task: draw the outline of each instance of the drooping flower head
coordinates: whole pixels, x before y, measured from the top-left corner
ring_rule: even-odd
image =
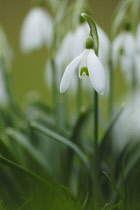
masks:
[[[125,76],[128,82],[131,82],[133,73],[135,74],[135,79],[139,84],[140,82],[140,53],[139,36],[138,37],[139,30],[139,26],[138,26],[136,34],[136,37],[130,30],[126,30],[122,32],[116,37],[115,38],[112,44],[113,48],[113,52],[112,56],[114,67],[115,69],[119,63],[121,69]]]
[[[23,52],[28,52],[32,50],[40,48],[43,44],[47,45],[47,47],[49,47],[52,41],[53,35],[53,26],[52,28],[53,23],[52,19],[49,13],[45,10],[41,8],[37,7],[35,8],[34,8],[29,12],[24,21],[21,30],[21,38],[20,42],[21,48]]]
[[[82,78],[89,78],[91,83],[93,87],[98,93],[102,95],[105,93],[106,87],[106,75],[102,64],[98,57],[96,55],[93,48],[93,39],[90,35],[87,39],[86,44],[86,49],[69,64],[66,68],[61,81],[60,87],[60,91],[61,93],[65,92],[68,88],[72,79],[73,74],[76,69],[78,68],[79,72],[79,77]]]

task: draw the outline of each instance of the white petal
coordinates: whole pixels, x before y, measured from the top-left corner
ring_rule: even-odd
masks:
[[[116,68],[119,60],[120,55],[120,51],[123,47],[123,43],[125,39],[125,33],[121,33],[116,37],[115,38],[112,43],[112,57],[113,67]]]
[[[134,69],[134,56],[132,57],[133,56],[122,55],[120,61],[120,65],[121,69],[124,74],[124,75],[128,82],[129,84],[132,80],[132,72]]]
[[[140,84],[140,54],[136,54],[134,57],[135,64],[136,76],[138,84]]]
[[[125,54],[129,56],[133,56],[134,52],[135,54],[136,48],[136,44],[134,36],[130,33],[126,32],[126,36],[124,42],[123,41],[123,46]]]
[[[47,44],[49,47],[52,41],[53,34],[52,19],[50,15],[46,10],[39,8],[34,8],[30,10],[30,11],[27,15],[23,23],[21,30],[21,38],[20,42],[21,48],[23,51],[24,52],[28,52],[34,49],[36,49],[40,48],[43,44]]]
[[[100,94],[103,95],[105,93],[106,87],[106,75],[102,64],[99,59],[95,54],[93,50],[90,50],[87,58],[87,65],[89,73],[89,77],[92,85],[95,90]]]
[[[97,26],[97,28],[99,39],[99,58],[102,62],[107,63],[108,58],[109,54],[109,52],[110,42],[108,37],[101,27]]]
[[[80,75],[80,71],[82,67],[87,67],[87,58],[89,51],[90,50],[86,49],[84,54],[79,65],[79,77],[82,78]]]
[[[84,50],[84,52],[75,58],[66,68],[61,81],[60,86],[60,93],[61,93],[65,92],[68,88],[70,84],[72,77],[72,76],[74,72],[74,71],[81,60],[85,52]]]
[[[137,29],[136,35],[137,43],[137,47],[139,51],[140,49],[140,24],[139,22]]]

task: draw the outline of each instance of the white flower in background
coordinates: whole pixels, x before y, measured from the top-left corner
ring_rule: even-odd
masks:
[[[57,54],[58,54],[59,59],[62,63],[63,62],[67,59],[67,63],[68,62],[73,59],[81,53],[82,53],[85,48],[85,43],[87,38],[89,34],[89,27],[87,23],[84,23],[79,26],[75,32],[69,32],[64,39],[61,44]],[[108,61],[106,59],[109,53],[109,45],[110,43],[108,38],[104,31],[98,26],[97,25],[97,29],[99,38],[99,57],[102,62],[104,61]],[[68,49],[70,50],[67,50]]]
[[[136,92],[136,94],[132,96],[134,97],[129,99],[127,104],[124,109],[116,123],[114,129],[114,143],[115,149],[117,149],[121,150],[129,143],[135,143],[135,141],[139,141],[140,140],[139,136],[140,138],[140,93],[138,92]]]
[[[77,56],[83,52],[85,48],[85,43],[87,38],[89,34],[89,27],[87,23],[85,23],[80,25],[79,25],[76,30],[76,31],[68,33],[63,40],[57,52],[55,59],[55,64],[57,67],[57,74],[59,83],[60,85],[60,80],[62,76],[63,72],[62,70],[66,67],[67,64]],[[104,66],[107,66],[109,50],[109,45],[110,43],[108,38],[104,31],[98,26],[97,28],[98,32],[99,40],[99,57],[102,62]],[[51,87],[52,79],[52,71],[50,63],[50,61],[48,61],[46,65],[45,76],[45,78],[47,86]],[[71,88],[72,92],[77,90],[77,77],[75,76],[73,76],[73,78],[71,82]],[[90,87],[86,80],[82,80],[83,86],[89,89]]]
[[[137,40],[136,38],[133,34],[127,31],[125,32],[120,33],[114,40],[112,44],[113,50],[112,58],[114,67],[115,69],[119,63],[122,71],[127,79],[128,82],[131,82],[132,78],[133,72],[134,71],[137,82],[140,82],[140,63],[139,65],[140,59],[140,48],[138,47],[139,43],[138,37],[138,30],[140,34],[140,32],[138,29],[137,32]]]
[[[0,68],[0,106],[3,107],[7,105],[8,103],[8,97],[7,92],[5,86],[4,80],[1,67]]]
[[[60,91],[61,93],[65,92],[68,88],[72,79],[73,74],[77,67],[79,68],[79,77],[81,78],[85,78],[83,77],[89,78],[91,83],[93,87],[98,93],[102,95],[105,93],[106,87],[106,77],[104,69],[99,59],[95,54],[94,50],[93,49],[93,41],[92,37],[89,37],[87,40],[86,45],[86,49],[69,64],[66,68],[61,81],[60,87]]]
[[[137,44],[137,48],[140,54],[140,24],[139,22],[137,29],[136,36]]]
[[[21,30],[20,45],[23,52],[28,52],[35,49],[39,49],[43,44],[47,45],[48,48],[52,42],[53,36],[53,22],[51,17],[49,13],[45,10],[41,8],[37,7],[36,7],[29,12],[24,21]]]

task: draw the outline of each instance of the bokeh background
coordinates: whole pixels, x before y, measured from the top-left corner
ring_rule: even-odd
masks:
[[[47,91],[44,78],[44,70],[47,58],[47,50],[45,46],[40,49],[27,54],[22,53],[20,47],[19,43],[20,37],[20,32],[21,26],[25,17],[33,5],[33,1],[29,0],[0,0],[0,22],[7,36],[7,38],[13,50],[14,58],[12,64],[12,72],[11,77],[12,75],[13,90],[17,99],[18,103],[23,104],[25,99],[30,91],[37,91],[43,101],[46,101],[49,96],[49,94]],[[112,19],[114,11],[120,0],[90,0],[91,8],[92,8],[91,13],[95,20],[105,31],[109,35],[110,31],[110,27],[112,23]],[[120,87],[118,86],[116,95],[121,91]]]

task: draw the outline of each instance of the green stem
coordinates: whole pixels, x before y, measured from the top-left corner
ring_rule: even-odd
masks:
[[[94,113],[95,111],[94,116],[94,142],[95,146],[94,144],[95,149],[95,153],[97,153],[98,147],[98,94],[95,90],[94,95]]]
[[[113,110],[114,94],[114,75],[112,63],[112,60],[109,61],[110,76],[109,81],[110,85],[108,86],[110,86],[109,95],[109,111],[108,109],[109,113],[109,117],[111,120],[112,116]]]
[[[132,76],[132,97],[134,97],[135,92],[136,94],[137,83],[135,70],[135,66],[133,63]]]

